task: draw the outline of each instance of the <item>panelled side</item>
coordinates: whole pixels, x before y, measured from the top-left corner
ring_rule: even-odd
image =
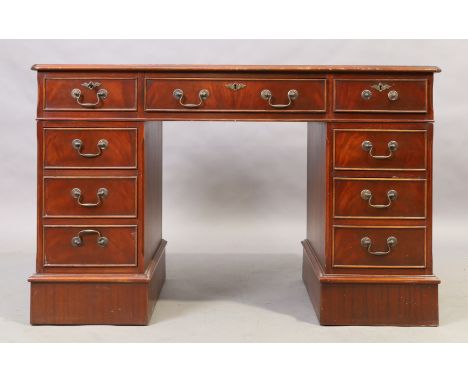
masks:
[[[145,123],[144,144],[144,235],[144,257],[145,269],[152,258],[162,239],[162,122],[156,121]]]
[[[318,122],[309,122],[307,128],[307,239],[317,255],[323,267],[325,267],[326,239],[326,230],[327,190],[327,179],[328,175],[327,168],[327,130],[326,123]]]

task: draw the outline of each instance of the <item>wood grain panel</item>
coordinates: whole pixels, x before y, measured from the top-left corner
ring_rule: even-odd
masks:
[[[103,266],[107,267],[122,266],[137,266],[137,226],[49,226],[45,225],[43,230],[44,242],[44,266],[47,267],[76,267]],[[81,235],[82,239],[82,245],[77,247],[71,245],[72,238],[78,236],[79,232],[87,229],[97,230],[100,234],[108,239],[107,246],[101,246],[97,243],[98,235],[93,233]]]
[[[146,78],[145,92],[145,111],[222,111],[226,112],[251,111],[262,111],[283,113],[296,112],[326,112],[325,79],[289,79],[285,80],[277,79],[247,79],[234,77],[222,79],[160,78]],[[265,89],[269,89],[272,94],[271,104],[288,104],[288,91],[294,89],[298,91],[298,96],[288,108],[276,109],[268,105],[268,101],[261,98],[260,93]],[[205,89],[209,91],[209,96],[199,107],[190,109],[184,108],[173,95],[174,89],[182,89],[184,94],[183,103],[197,104],[200,102],[199,95],[200,90]],[[228,88],[228,85],[241,83],[245,87],[235,91]]]
[[[144,259],[145,265],[150,261],[157,247],[159,246],[162,239],[162,163],[163,155],[162,151],[163,129],[161,122],[146,122],[144,128],[145,145],[144,150],[144,220]]]
[[[91,125],[84,128],[44,128],[44,156],[43,160],[44,168],[48,169],[59,168],[78,168],[82,169],[93,168],[97,169],[102,168],[133,169],[137,168],[137,128],[96,128]],[[82,141],[81,153],[86,154],[96,154],[100,152],[98,143],[101,139],[105,139],[108,143],[107,148],[102,150],[100,155],[95,157],[84,157],[73,147],[72,143],[76,138]]]
[[[428,110],[428,84],[426,79],[392,79],[382,78],[380,79],[338,79],[334,80],[334,101],[333,110],[336,112],[361,112],[374,113],[378,112],[397,113],[426,113]],[[372,87],[380,83],[391,87],[380,92]],[[398,94],[398,99],[391,101],[388,95],[390,91],[396,91]],[[366,90],[371,92],[370,99],[363,99],[362,92]]]
[[[71,77],[57,78],[53,78],[45,77],[43,87],[44,95],[44,102],[43,109],[46,111],[63,111],[67,110],[74,111],[87,111],[91,110],[96,111],[137,111],[137,78],[111,78],[102,76],[94,77],[81,77],[75,78]],[[96,94],[98,90],[103,89],[107,90],[108,94],[107,98],[100,100],[98,104],[94,107],[89,108],[79,105],[76,99],[72,97],[71,92],[75,88],[80,90],[82,95],[80,102],[85,103],[95,103],[98,99]],[[98,88],[90,89],[82,85],[91,81],[97,82],[101,84]]]
[[[360,124],[360,126],[368,126],[368,129],[334,129],[334,169],[365,170],[373,170],[377,169],[386,170],[409,170],[424,171],[427,167],[427,134],[425,130],[411,130],[412,125],[374,125]],[[393,153],[389,159],[375,159],[370,154],[377,156],[384,156],[390,154],[388,143],[395,140],[399,146]],[[362,145],[363,141],[371,141],[373,148],[372,153],[363,150]],[[339,127],[346,127],[346,124],[340,124]],[[405,128],[408,130],[401,130]]]
[[[326,247],[326,237],[327,227],[326,214],[328,213],[327,204],[327,180],[329,176],[327,169],[327,126],[323,123],[315,123],[309,122],[307,128],[307,227],[307,238],[313,246],[321,262],[325,267]]]
[[[414,219],[424,219],[426,216],[427,194],[426,189],[426,181],[423,179],[403,179],[393,178],[389,179],[381,178],[374,179],[360,178],[334,178],[334,193],[333,197],[335,218],[391,218]],[[369,190],[372,195],[370,203],[378,206],[391,204],[386,208],[377,208],[369,206],[369,200],[364,200],[361,196],[362,190]],[[387,192],[392,190],[397,193],[396,199],[389,201]]]
[[[33,325],[53,324],[58,325],[96,324],[125,325],[148,325],[156,301],[159,296],[165,280],[165,240],[159,246],[144,273],[122,274],[99,274],[91,275],[83,273],[69,275],[57,274],[35,274],[29,278],[31,285],[31,299],[30,320]]]
[[[96,176],[91,177],[79,176],[72,176],[68,177],[64,176],[48,177],[44,177],[44,217],[137,217],[137,176],[128,177]],[[73,196],[71,191],[75,188],[81,189],[81,203],[96,203],[102,199],[101,205],[90,207],[85,207],[79,204],[77,199]],[[98,198],[97,193],[100,188],[104,188],[108,190],[108,195],[104,197]]]
[[[426,234],[425,227],[389,227],[349,226],[333,226],[333,238],[332,267],[338,268],[426,268]],[[392,237],[396,237],[398,242],[394,247],[390,248],[390,252],[386,255],[375,255],[368,252],[381,252],[388,251],[387,238]],[[368,236],[372,242],[370,249],[366,248],[361,245],[361,239]]]
[[[399,326],[437,326],[439,322],[438,309],[438,285],[440,281],[435,276],[409,276],[347,275],[327,275],[323,273],[323,269],[307,241],[304,241],[303,272],[303,280],[321,325],[376,325]]]

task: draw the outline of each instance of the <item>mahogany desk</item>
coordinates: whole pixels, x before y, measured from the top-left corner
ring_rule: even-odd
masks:
[[[354,66],[204,66],[146,65],[35,65],[33,69],[38,71],[38,106],[37,113],[38,163],[37,255],[36,272],[31,278],[31,324],[147,324],[165,279],[165,242],[161,235],[162,121],[179,120],[308,121],[307,164],[307,236],[303,242],[303,279],[321,325],[401,325],[430,326],[438,324],[438,280],[432,273],[432,203],[433,73],[441,71],[436,67]]]

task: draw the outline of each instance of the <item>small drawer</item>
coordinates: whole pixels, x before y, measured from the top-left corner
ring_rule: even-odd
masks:
[[[44,128],[43,133],[43,161],[45,169],[62,168],[104,168],[133,169],[137,169],[137,128],[85,128]]]
[[[181,78],[146,78],[145,91],[145,111],[185,111],[252,112],[326,112],[326,79],[237,79],[229,78],[223,79],[205,78],[201,79]]]
[[[426,227],[372,227],[350,226],[334,226],[333,239],[332,265],[336,268],[426,268]]]
[[[424,219],[426,215],[427,196],[426,191],[426,180],[422,179],[386,179],[348,178],[334,178],[334,188],[333,205],[335,218],[390,218],[413,219]]]
[[[112,267],[137,266],[137,226],[85,226],[78,225],[74,226],[43,226],[44,267]]]
[[[334,166],[334,170],[374,170],[378,169],[393,170],[409,170],[422,171],[426,170],[427,156],[427,130],[394,130],[390,129],[381,130],[349,129],[334,129],[333,134],[334,146],[333,144]]]
[[[67,78],[45,77],[43,87],[43,111],[137,111],[137,78],[91,77]]]
[[[54,177],[44,177],[44,204],[43,209],[44,217],[112,217],[133,218],[137,216],[137,177],[99,177],[58,176]]]
[[[428,112],[428,83],[426,79],[367,79],[363,80],[345,79],[334,79],[334,101],[333,110],[336,112],[353,112],[376,113],[424,113]]]

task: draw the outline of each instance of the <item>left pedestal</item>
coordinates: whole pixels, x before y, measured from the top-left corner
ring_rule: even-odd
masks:
[[[160,247],[149,264],[145,274],[129,274],[113,275],[105,274],[87,275],[73,274],[69,275],[57,274],[37,274],[30,277],[31,287],[31,299],[30,322],[34,325],[69,325],[92,324],[129,325],[147,325],[150,321],[153,310],[165,280],[165,241],[162,241]]]
[[[165,279],[165,242],[161,236],[162,127],[160,122],[78,121],[40,121],[38,125],[38,209],[36,273],[29,278],[31,285],[31,324],[90,324],[147,325]]]

